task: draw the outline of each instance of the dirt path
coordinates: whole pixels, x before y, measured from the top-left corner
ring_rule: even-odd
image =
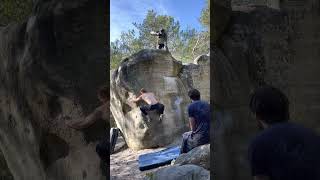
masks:
[[[138,159],[139,155],[152,152],[159,151],[166,148],[148,149],[146,149],[138,151],[134,151],[126,147],[120,148],[123,150],[117,151],[118,148],[122,146],[124,142],[122,138],[123,137],[119,137],[116,147],[116,152],[110,156],[110,179],[113,180],[140,180],[144,178],[147,173],[156,171],[157,170],[162,167],[157,168],[145,171],[140,171],[138,167]],[[180,144],[176,140],[174,144],[173,142],[170,146]]]

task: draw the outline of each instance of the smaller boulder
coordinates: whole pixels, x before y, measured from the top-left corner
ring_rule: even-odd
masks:
[[[173,164],[176,165],[194,164],[195,165],[200,166],[208,170],[210,170],[210,144],[206,144],[206,145],[199,146],[193,149],[187,153],[182,154],[175,160]]]
[[[147,173],[145,179],[146,180],[196,180],[209,180],[210,178],[210,172],[207,170],[199,166],[193,165],[185,165],[181,166],[171,166],[160,169],[153,173]]]

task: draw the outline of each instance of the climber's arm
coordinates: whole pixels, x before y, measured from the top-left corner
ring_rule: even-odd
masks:
[[[132,102],[136,102],[135,103],[141,100],[142,99],[142,95],[141,95],[138,97],[133,99]]]
[[[102,118],[102,113],[104,107],[105,109],[105,105],[101,105],[103,106],[98,107],[94,112],[89,115],[82,121],[71,122],[67,123],[68,127],[69,125],[70,127],[78,130],[86,128],[93,124],[93,123],[97,121],[97,120]]]
[[[160,33],[158,32],[151,31],[150,34],[154,36],[159,36]]]

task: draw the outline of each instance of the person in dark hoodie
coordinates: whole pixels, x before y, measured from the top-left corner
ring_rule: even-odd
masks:
[[[252,176],[253,176],[255,180],[298,180],[305,179],[320,180],[320,139],[318,135],[311,130],[290,122],[289,103],[288,98],[280,90],[270,86],[264,86],[257,89],[251,94],[250,105],[250,109],[256,120],[259,129],[262,130],[252,141],[248,150]]]

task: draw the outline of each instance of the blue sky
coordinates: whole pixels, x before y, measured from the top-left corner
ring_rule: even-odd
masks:
[[[195,28],[198,30],[202,30],[202,27],[198,19],[199,19],[201,11],[205,6],[205,0],[110,0],[110,40],[113,41],[118,38],[119,38],[122,31],[127,31],[128,29],[132,29],[135,27],[131,24],[134,22],[141,23],[146,15],[147,11],[152,9],[156,11],[159,15],[169,15],[174,17],[180,24],[182,30],[188,27]]]

